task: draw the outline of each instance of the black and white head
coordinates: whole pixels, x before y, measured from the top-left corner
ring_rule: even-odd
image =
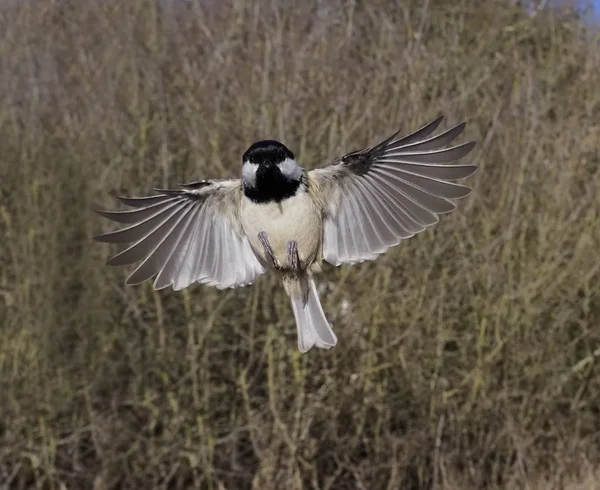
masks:
[[[304,182],[304,170],[298,166],[293,153],[282,143],[272,140],[263,140],[252,144],[243,155],[242,179],[244,194],[250,199],[256,202],[279,202],[294,195]]]

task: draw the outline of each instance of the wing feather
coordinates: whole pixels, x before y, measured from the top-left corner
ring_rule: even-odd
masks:
[[[151,204],[146,207],[132,210],[120,211],[108,211],[96,210],[97,214],[117,222],[129,224],[137,224],[167,209],[169,203],[175,203],[175,198],[170,198],[167,200],[161,201]]]
[[[131,243],[127,248],[110,258],[106,264],[116,266],[140,262],[127,279],[127,284],[138,284],[155,276],[154,287],[160,289],[171,286],[178,291],[195,282],[205,283],[220,288],[242,286],[253,283],[266,269],[253,251],[240,226],[238,214],[241,193],[239,180],[213,180],[180,185],[184,189],[155,189],[159,194],[155,196],[129,198],[116,196],[120,201],[135,209],[123,211],[97,211],[101,216],[130,226],[94,238],[99,241],[110,243]]]
[[[128,206],[133,207],[146,207],[150,205],[163,202],[168,201],[172,199],[172,197],[168,195],[154,195],[156,196],[132,197],[131,198],[120,196],[115,196],[119,201]]]
[[[368,200],[364,200],[362,208],[364,219],[358,220],[357,224],[360,229],[363,238],[369,252],[375,255],[385,250],[377,232],[370,208],[369,209],[370,204]],[[358,202],[363,195],[360,187],[357,187],[356,192],[356,196],[353,200],[353,213],[354,215],[358,214],[360,208]]]
[[[429,164],[406,164],[397,160],[386,158],[381,158],[378,162],[383,168],[391,167],[397,172],[409,173],[438,180],[451,181],[465,178],[470,176],[477,170],[477,166],[473,165],[451,165]]]
[[[125,243],[133,241],[150,233],[156,228],[161,226],[171,216],[176,212],[176,208],[182,203],[173,202],[166,206],[162,206],[155,212],[145,217],[140,221],[136,222],[130,226],[121,229],[116,231],[94,237],[98,241],[109,243]]]
[[[421,151],[434,149],[448,144],[459,136],[463,132],[466,127],[466,123],[463,122],[435,136],[420,141],[415,143],[407,144],[401,142],[397,142],[390,145],[387,148],[391,150],[402,147],[407,150],[414,151]]]
[[[372,252],[376,247],[372,246],[369,236],[365,233],[364,225],[365,219],[357,219],[354,226],[349,227],[352,231],[354,246],[352,251],[351,260],[355,261],[366,260],[370,258],[374,259],[377,255]],[[351,193],[346,193],[346,198],[349,204],[349,211],[348,216],[360,216],[360,209],[353,194]]]
[[[125,283],[131,285],[141,283],[156,275],[162,269],[172,253],[173,249],[177,244],[180,236],[185,227],[187,216],[192,211],[192,204],[188,203],[182,210],[169,220],[169,226],[154,234],[156,237],[153,248],[150,252],[145,254],[145,258],[130,275]]]
[[[206,207],[199,207],[197,216],[192,224],[189,241],[181,245],[187,249],[182,254],[181,261],[173,265],[172,273],[169,281],[172,285],[174,290],[180,290],[193,282],[196,275],[196,266],[198,259],[198,255],[202,250],[205,242],[203,234],[208,226],[206,219]]]
[[[413,229],[418,229],[418,225],[412,221],[403,209],[400,209],[400,212],[394,212],[397,207],[397,202],[390,198],[383,189],[379,188],[371,182],[364,181],[365,190],[369,195],[373,201],[372,207],[379,218],[385,223],[386,227],[395,239],[402,238],[407,238],[413,236]],[[400,242],[394,242],[393,246]]]
[[[200,283],[209,284],[214,278],[216,281],[220,263],[220,234],[218,216],[214,211],[211,215],[211,227],[212,233],[210,234],[206,243],[208,249],[208,253],[202,257],[203,267],[202,275],[200,277]]]
[[[368,189],[362,182],[357,188],[358,198],[362,200],[364,213],[364,221],[369,228],[366,231],[376,245],[370,247],[371,251],[378,254],[383,252],[392,245],[396,245],[399,241],[397,238],[398,233],[392,232],[392,226],[388,223],[389,219],[388,214],[390,213],[385,205],[380,206],[380,211],[377,210],[377,205]]]
[[[180,269],[184,259],[189,251],[190,243],[195,232],[195,226],[202,209],[201,207],[195,207],[192,211],[192,215],[185,221],[184,229],[181,234],[176,245],[172,248],[172,252],[168,259],[165,261],[164,265],[156,277],[154,284],[154,288],[158,290],[165,288],[174,283],[176,276]]]
[[[373,147],[350,153],[331,163],[309,172],[309,178],[314,180],[325,201],[334,200],[324,212],[323,258],[332,264],[353,263],[373,259],[391,247],[438,222],[438,215],[452,211],[457,207],[453,200],[464,198],[471,193],[471,187],[454,182],[472,175],[477,169],[477,165],[452,164],[468,155],[474,148],[476,142],[469,142],[445,148],[465,130],[466,123],[461,123],[437,135],[432,135],[444,119],[440,116],[411,134],[398,138],[398,132]]]
[[[400,162],[407,163],[447,163],[459,160],[465,156],[474,148],[475,144],[474,142],[468,142],[461,145],[441,150],[430,150],[422,152],[403,152],[399,150],[385,153],[387,157],[396,157]]]
[[[443,116],[440,115],[433,121],[425,125],[421,128],[406,136],[394,141],[392,144],[395,144],[397,146],[407,146],[417,142],[423,141],[425,139],[437,129],[443,120]],[[390,145],[388,143],[391,139],[395,139],[395,136],[401,131],[399,131],[390,138],[379,145],[378,146],[386,147]]]

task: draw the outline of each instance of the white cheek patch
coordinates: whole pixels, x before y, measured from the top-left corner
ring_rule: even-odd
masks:
[[[242,179],[245,185],[249,187],[255,187],[256,183],[256,173],[259,165],[254,163],[248,162],[244,162],[242,168]]]
[[[282,173],[282,174],[290,180],[296,181],[301,179],[303,174],[302,169],[298,166],[296,161],[293,159],[287,158],[282,162],[277,165]]]

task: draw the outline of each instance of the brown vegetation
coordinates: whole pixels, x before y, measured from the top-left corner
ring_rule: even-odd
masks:
[[[412,489],[551,488],[599,488],[600,436],[600,225],[600,51],[576,18],[543,13],[531,18],[504,0],[307,2],[290,0],[212,1],[15,1],[0,8],[0,488]],[[447,125],[467,119],[466,138],[480,142],[471,158],[482,166],[470,180],[475,191],[435,227],[399,245],[376,262],[324,270],[322,302],[340,340],[336,349],[298,354],[292,310],[276,279],[268,274],[251,287],[221,291],[198,285],[177,293],[123,285],[128,270],[103,266],[112,249],[91,239],[108,225],[89,210],[93,205],[114,206],[108,192],[142,196],[154,188],[207,177],[237,176],[242,152],[256,139],[280,138],[308,168],[373,142],[398,128],[411,131],[440,113],[447,115]]]

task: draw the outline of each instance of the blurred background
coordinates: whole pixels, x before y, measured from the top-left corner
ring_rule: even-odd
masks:
[[[195,488],[208,489],[599,489],[600,485],[600,41],[594,9],[579,3],[482,0],[189,0],[4,0],[0,12],[0,488],[81,489]],[[131,268],[107,268],[103,262],[118,249],[91,240],[111,227],[90,209],[117,207],[109,194],[146,195],[154,188],[209,177],[238,177],[242,153],[255,139],[281,139],[308,169],[375,142],[399,128],[410,133],[442,112],[446,128],[466,119],[465,140],[479,142],[469,159],[481,167],[468,181],[475,191],[434,227],[397,246],[375,262],[337,268],[326,266],[320,282],[323,305],[340,341],[335,349],[299,354],[292,310],[275,277],[267,274],[251,287],[221,291],[197,284],[181,292],[152,290],[151,281],[132,288],[123,284]]]

